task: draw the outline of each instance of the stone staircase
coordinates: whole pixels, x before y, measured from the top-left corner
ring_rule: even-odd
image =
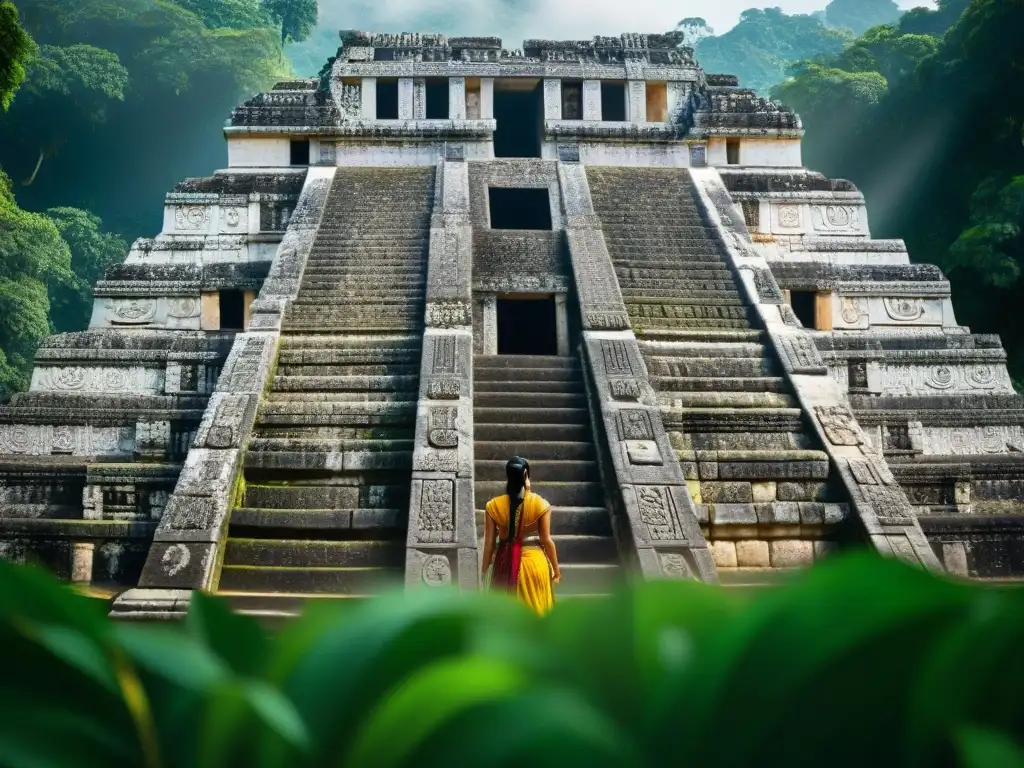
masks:
[[[755,326],[755,312],[746,304],[724,255],[700,215],[688,173],[674,170],[588,168],[589,185],[627,308],[659,400],[665,424],[713,546],[717,533],[735,527],[822,522],[827,502],[840,500],[829,479],[828,455],[817,447],[764,332]],[[716,552],[723,582],[751,586],[778,575],[775,570],[796,564],[783,547],[736,542],[739,570],[726,568]]]
[[[219,589],[241,611],[267,617],[295,614],[310,597],[363,597],[402,582],[423,327],[427,253],[435,171],[431,169],[339,169],[295,301],[285,313],[277,370],[269,393],[261,404],[254,433],[245,458],[245,488],[241,505],[233,511]]]
[[[604,595],[623,574],[600,476],[580,361],[577,357],[533,356],[476,356],[474,363],[474,415],[475,499],[479,537],[483,539],[485,506],[489,499],[505,492],[505,465],[509,457],[520,454],[530,460],[533,489],[552,504],[552,531],[560,561],[562,580],[556,587],[556,601],[562,597]]]

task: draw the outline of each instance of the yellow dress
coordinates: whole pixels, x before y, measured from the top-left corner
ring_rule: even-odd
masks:
[[[541,615],[552,609],[554,601],[551,564],[540,545],[530,544],[523,544],[517,587],[517,598]],[[536,493],[527,492],[523,501],[521,530],[525,530],[539,521],[542,517],[550,512],[551,505]],[[490,499],[486,506],[486,513],[497,526],[499,539],[507,534],[509,519],[509,496],[504,495]]]

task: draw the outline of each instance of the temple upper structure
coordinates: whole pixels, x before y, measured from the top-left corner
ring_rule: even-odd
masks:
[[[125,618],[180,616],[195,589],[225,594],[239,610],[265,616],[289,616],[311,597],[368,596],[389,585],[478,587],[481,511],[501,491],[508,455],[529,457],[535,488],[552,503],[565,594],[602,594],[627,574],[737,584],[760,583],[849,547],[865,547],[958,576],[1013,579],[1024,573],[1024,404],[1011,385],[1000,340],[957,325],[947,280],[935,266],[912,263],[901,240],[872,240],[863,195],[851,184],[803,168],[799,116],[742,88],[733,76],[708,73],[669,36],[632,34],[586,41],[529,41],[509,52],[499,39],[347,32],[319,78],[284,82],[236,108],[225,127],[230,167],[171,189],[160,235],[136,242],[126,260],[99,281],[89,330],[52,337],[38,352],[31,388],[0,409],[0,554],[16,561],[40,561],[67,579],[120,592],[112,613]]]

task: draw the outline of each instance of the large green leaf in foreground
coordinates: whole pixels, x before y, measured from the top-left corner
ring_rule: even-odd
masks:
[[[109,624],[98,606],[35,570],[0,563],[0,640],[7,662],[0,691],[0,766],[374,766],[507,766],[816,765],[1020,766],[1024,717],[1020,688],[1024,680],[1024,593],[1019,589],[958,583],[868,555],[835,560],[753,600],[695,583],[651,583],[598,600],[567,601],[542,620],[506,598],[435,591],[390,595],[361,603],[321,604],[271,638],[249,618],[233,615],[216,598],[197,597],[185,625],[158,628]]]

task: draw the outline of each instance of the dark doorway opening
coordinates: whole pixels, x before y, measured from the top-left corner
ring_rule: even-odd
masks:
[[[488,193],[491,229],[552,230],[552,221],[549,194],[548,189],[521,189],[490,187]]]
[[[449,107],[450,99],[449,81],[445,79],[427,79],[425,83],[425,89],[426,109],[425,114],[427,119],[438,120],[449,120],[450,111]]]
[[[494,115],[497,125],[494,137],[495,157],[541,157],[543,122],[543,104],[542,87],[539,80],[520,80],[500,81],[495,84],[494,101]]]
[[[740,141],[737,139],[727,139],[727,165],[740,165]]]
[[[398,83],[397,79],[382,79],[378,78],[376,83],[377,113],[377,119],[388,120],[396,120],[399,116],[399,108]]]
[[[290,143],[290,164],[294,166],[308,166],[310,163],[310,140],[292,140]]]
[[[219,292],[220,324],[221,330],[243,330],[245,310],[244,303],[244,293],[240,291],[224,290]]]
[[[601,80],[601,101],[602,121],[623,122],[627,120],[626,111],[626,96],[625,83],[620,81],[613,81]]]
[[[505,355],[557,355],[556,309],[554,297],[545,296],[536,298],[502,299],[497,300],[498,354]]]
[[[814,329],[816,326],[816,293],[812,291],[791,291],[791,305],[794,313],[804,327],[808,329]]]

